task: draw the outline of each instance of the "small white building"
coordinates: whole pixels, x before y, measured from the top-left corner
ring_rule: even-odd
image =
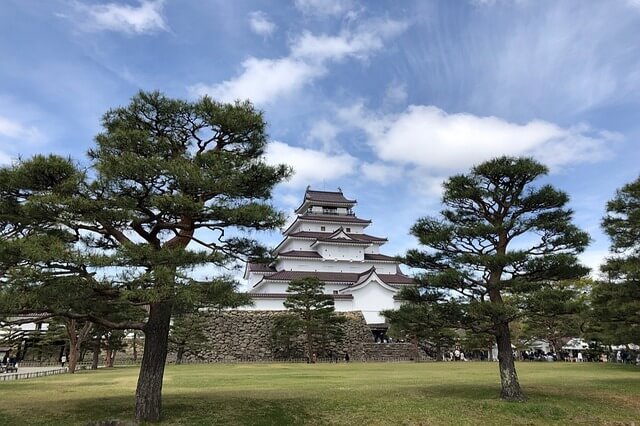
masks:
[[[325,283],[325,293],[333,296],[336,312],[361,311],[368,324],[381,324],[386,322],[379,312],[398,308],[400,302],[394,297],[402,287],[414,284],[413,280],[402,273],[398,262],[392,257],[380,253],[381,246],[388,242],[386,238],[371,236],[364,232],[372,221],[359,218],[354,214],[353,208],[358,202],[346,198],[341,191],[317,191],[307,188],[302,204],[296,209],[297,219],[283,232],[284,238],[275,248],[272,253],[275,259],[271,264],[248,263],[244,275],[250,287],[249,293],[255,305],[245,309],[262,310],[285,310],[283,303],[288,295],[286,291],[291,280],[307,277],[316,277]]]

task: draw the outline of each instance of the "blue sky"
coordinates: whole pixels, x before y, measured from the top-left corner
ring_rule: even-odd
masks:
[[[0,163],[39,152],[53,152],[82,158],[99,130],[100,115],[111,107],[125,104],[138,89],[160,90],[171,96],[193,99],[205,94],[224,101],[248,97],[265,113],[272,141],[267,160],[292,164],[298,173],[276,190],[275,203],[289,213],[300,202],[305,186],[330,190],[340,186],[347,196],[358,198],[358,215],[374,220],[370,233],[389,237],[386,254],[401,254],[416,243],[407,231],[418,217],[438,212],[441,180],[479,162],[501,154],[533,156],[552,168],[545,180],[570,193],[577,223],[592,234],[593,243],[583,257],[586,264],[596,266],[607,252],[608,242],[598,227],[605,203],[621,185],[636,178],[640,171],[640,0],[578,1],[491,0],[421,1],[294,0],[266,1],[125,0],[97,1],[63,0],[4,0],[0,8]],[[265,243],[277,244],[277,232],[258,236]]]

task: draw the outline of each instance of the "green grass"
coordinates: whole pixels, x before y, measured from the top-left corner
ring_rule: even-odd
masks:
[[[518,363],[517,367],[521,383],[529,398],[527,403],[500,402],[497,363],[464,363],[414,363],[288,364],[269,364],[170,366],[165,374],[163,408],[164,423],[186,425],[237,424],[265,425],[334,424],[359,425],[478,425],[598,424],[625,425],[640,424],[640,368],[610,364]],[[0,425],[86,424],[92,421],[112,419],[130,420],[132,416],[137,368],[127,367],[13,382],[0,382]]]

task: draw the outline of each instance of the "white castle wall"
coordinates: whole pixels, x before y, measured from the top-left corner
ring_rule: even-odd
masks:
[[[384,310],[395,309],[396,305],[393,297],[395,292],[387,289],[374,281],[363,287],[352,291],[354,299],[353,309],[362,311],[367,323],[384,323],[385,319],[379,312]]]
[[[285,299],[255,298],[253,306],[245,306],[237,308],[239,310],[263,310],[267,311],[274,310],[279,311],[286,310],[283,303]],[[340,312],[349,312],[359,310],[354,307],[353,300],[347,300],[339,299],[334,302],[335,311]]]
[[[355,246],[319,243],[315,246],[318,252],[323,258],[328,259],[362,261],[364,258],[364,250],[363,246]]]
[[[292,233],[301,231],[318,232],[322,232],[333,233],[341,227],[349,233],[359,234],[363,233],[364,229],[366,225],[345,224],[331,223],[325,223],[303,222],[302,221],[289,230],[289,233]],[[349,228],[348,230],[345,228]]]
[[[384,263],[372,261],[365,261],[351,262],[347,260],[331,260],[309,259],[283,259],[278,259],[276,268],[277,270],[298,271],[304,271],[315,272],[313,271],[331,272],[360,273],[366,271],[374,266],[379,274],[395,274],[397,266],[393,263]]]

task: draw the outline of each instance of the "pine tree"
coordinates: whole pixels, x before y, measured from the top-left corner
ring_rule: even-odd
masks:
[[[286,327],[297,332],[288,335],[302,333],[304,337],[305,351],[309,361],[313,361],[313,354],[322,349],[323,344],[332,339],[339,340],[341,336],[340,324],[344,323],[344,318],[336,315],[333,298],[329,295],[323,294],[324,284],[314,276],[291,281],[287,289],[288,295],[284,303],[290,314],[286,321],[279,323],[281,327]]]
[[[524,329],[523,333],[526,338],[544,340],[548,342],[557,356],[559,356],[561,347],[571,338],[582,334],[585,323],[585,315],[587,311],[587,296],[582,288],[584,283],[562,281],[554,283],[544,283],[538,288],[521,298],[521,308],[524,312],[522,321]]]
[[[444,349],[453,345],[457,337],[456,329],[460,327],[460,322],[462,314],[461,306],[454,301],[446,298],[443,292],[431,289],[420,291],[414,287],[404,289],[401,293],[403,303],[398,310],[383,311],[382,314],[389,323],[389,334],[395,338],[407,339],[416,345],[416,350],[421,347],[432,353],[437,362],[442,360],[442,354]],[[416,352],[416,361],[419,356]]]
[[[640,178],[624,186],[616,192],[616,196],[608,202],[606,207],[607,213],[602,223],[604,229],[611,240],[611,250],[613,254],[602,267],[602,271],[608,279],[595,285],[592,292],[593,324],[599,331],[598,335],[603,342],[611,344],[626,344],[640,341]]]
[[[159,93],[139,92],[128,105],[108,111],[102,119],[103,131],[96,138],[96,146],[89,151],[90,166],[81,169],[74,161],[56,156],[40,156],[0,170],[0,269],[4,272],[0,304],[0,311],[42,312],[77,320],[87,320],[111,329],[136,329],[144,332],[145,342],[136,395],[136,419],[143,421],[160,420],[162,380],[167,351],[170,320],[175,308],[182,312],[185,306],[223,305],[217,296],[234,291],[237,283],[228,277],[198,280],[193,270],[202,266],[228,267],[249,256],[259,257],[266,251],[253,240],[241,237],[242,231],[273,229],[283,224],[283,216],[268,204],[273,187],[290,173],[286,166],[268,166],[263,160],[267,139],[264,117],[248,102],[222,104],[205,97],[195,102],[170,99]],[[130,308],[144,315],[142,320],[135,317],[114,322],[104,317],[105,312],[126,311]]]
[[[537,188],[532,186],[533,181],[547,173],[546,167],[531,159],[502,157],[474,166],[470,173],[453,176],[444,183],[443,203],[445,208],[438,217],[427,217],[418,220],[410,231],[427,250],[409,250],[405,260],[408,265],[426,270],[416,278],[420,285],[427,288],[434,287],[453,292],[467,302],[465,319],[468,327],[477,332],[486,332],[495,336],[498,349],[499,367],[502,387],[501,398],[511,401],[520,401],[525,399],[517,377],[511,343],[510,323],[518,316],[518,309],[507,297],[516,294],[526,294],[544,282],[581,277],[589,271],[578,264],[576,256],[588,243],[590,237],[572,224],[572,211],[565,207],[569,199],[567,195],[547,184]]]

